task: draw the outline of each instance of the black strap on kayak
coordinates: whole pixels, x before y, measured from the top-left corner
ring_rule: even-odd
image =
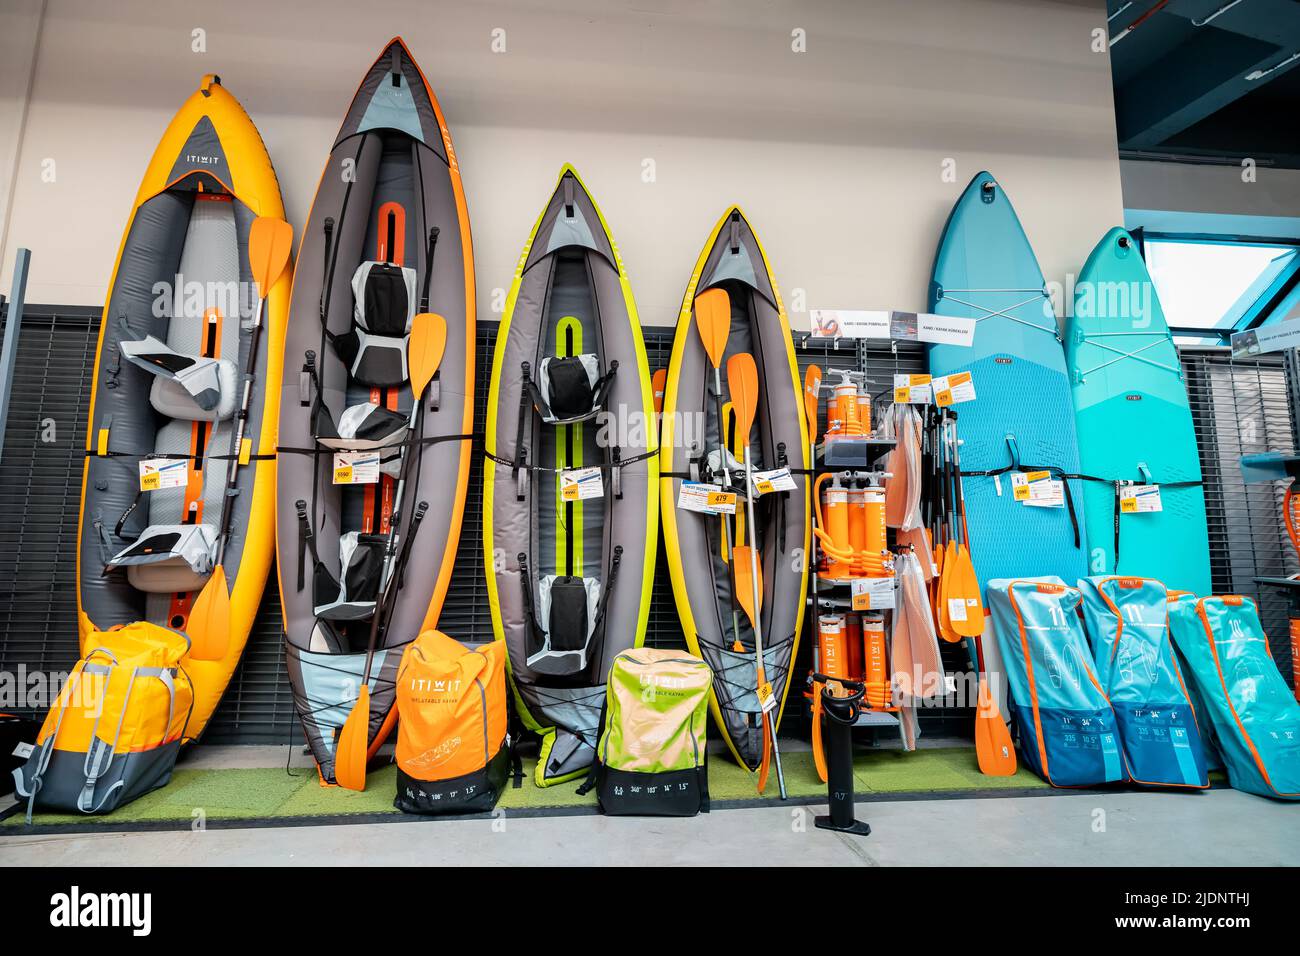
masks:
[[[413,447],[425,447],[448,442],[481,441],[484,434],[477,432],[468,433],[428,436],[416,439],[410,438],[374,449],[376,451],[387,451]],[[284,454],[293,454],[311,456],[327,456],[347,449],[333,449],[324,447],[310,448],[291,446],[278,446],[276,452]]]
[[[309,549],[314,563],[319,565],[319,558],[315,542],[314,534],[308,514],[305,499],[298,499],[295,504],[297,514],[299,537],[298,546],[296,587],[299,592],[305,588],[305,563],[306,555]]]
[[[395,574],[399,592],[405,585],[405,573],[415,537],[428,509],[428,502],[423,500],[418,503],[402,543],[402,549],[395,568]]]
[[[592,630],[593,641],[603,641],[603,629],[610,594],[616,581],[623,554],[623,549],[622,545],[616,545],[613,550],[607,577],[603,584],[595,621]]]
[[[519,471],[556,474],[577,469],[557,468],[548,466],[519,464],[510,459],[506,459],[484,450],[483,454],[485,458],[501,466],[512,468],[515,472]],[[582,470],[595,469],[605,472],[624,468],[630,465],[656,457],[660,454],[657,449],[628,458],[615,461],[608,461],[601,464],[586,466],[582,466]]]
[[[520,469],[527,469],[527,449],[524,443],[524,435],[529,413],[531,380],[531,367],[529,362],[525,361],[521,363],[522,378],[515,446],[515,458],[512,464],[513,468],[512,477],[518,482]],[[517,496],[522,499],[522,493]]]
[[[585,780],[576,791],[577,795],[583,796],[590,792],[596,785],[600,763],[599,742],[604,733],[607,719],[607,709],[608,699],[607,695],[602,703],[596,734],[597,743],[596,754],[591,763]]]

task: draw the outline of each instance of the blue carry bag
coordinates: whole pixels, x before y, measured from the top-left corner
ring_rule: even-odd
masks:
[[[1115,712],[1128,773],[1134,782],[1150,786],[1206,788],[1209,784],[1198,723],[1168,632],[1168,594],[1164,584],[1154,579],[1128,576],[1096,576],[1079,580],[1084,626],[1092,648],[1097,676]]]
[[[1084,787],[1127,780],[1115,714],[1096,676],[1078,612],[1082,592],[1054,576],[1023,579],[994,579],[987,584],[987,597],[1007,683],[1008,705],[1023,761],[1049,784],[1060,787]]]

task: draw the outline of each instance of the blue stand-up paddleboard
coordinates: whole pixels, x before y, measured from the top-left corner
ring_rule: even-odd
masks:
[[[956,406],[971,555],[979,581],[1054,575],[1071,584],[1088,573],[1082,539],[1083,503],[1080,481],[1066,480],[1065,504],[1057,508],[1026,504],[1013,497],[1013,470],[1051,470],[1053,479],[1078,472],[1078,456],[1069,382],[1058,328],[1039,265],[1012,206],[1001,187],[988,172],[981,172],[973,179],[953,208],[938,247],[930,287],[930,312],[976,319],[973,347],[934,345],[930,351],[930,371],[935,376],[970,370],[977,398]]]
[[[1193,421],[1179,359],[1152,282],[1134,240],[1124,229],[1111,229],[1091,253],[1077,281],[1074,314],[1068,326],[1066,350],[1073,391],[1081,473],[1089,477],[1084,490],[1089,567],[1092,574],[1136,575],[1158,579],[1170,589],[1188,590],[1203,596],[1211,593],[1207,521]],[[1159,511],[1138,511],[1133,503],[1122,508],[1116,481],[1158,485]]]

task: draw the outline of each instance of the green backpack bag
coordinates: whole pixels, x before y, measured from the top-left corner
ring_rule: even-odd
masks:
[[[709,808],[706,753],[706,733],[712,674],[707,664],[683,651],[637,648],[620,653],[614,660],[607,682],[601,734],[591,772],[579,793],[596,789],[601,811],[610,815],[692,816]]]

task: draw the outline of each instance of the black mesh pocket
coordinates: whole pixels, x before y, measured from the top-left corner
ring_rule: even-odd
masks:
[[[370,269],[366,277],[363,306],[364,328],[374,334],[399,337],[405,335],[409,306],[403,270],[398,266],[386,264],[375,264]]]
[[[588,622],[587,591],[582,578],[572,576],[556,577],[551,586],[548,630],[552,651],[581,650],[587,642]]]
[[[551,359],[547,365],[547,372],[549,392],[548,400],[555,418],[571,418],[587,414],[591,410],[593,397],[590,380],[586,368],[578,356]]]

